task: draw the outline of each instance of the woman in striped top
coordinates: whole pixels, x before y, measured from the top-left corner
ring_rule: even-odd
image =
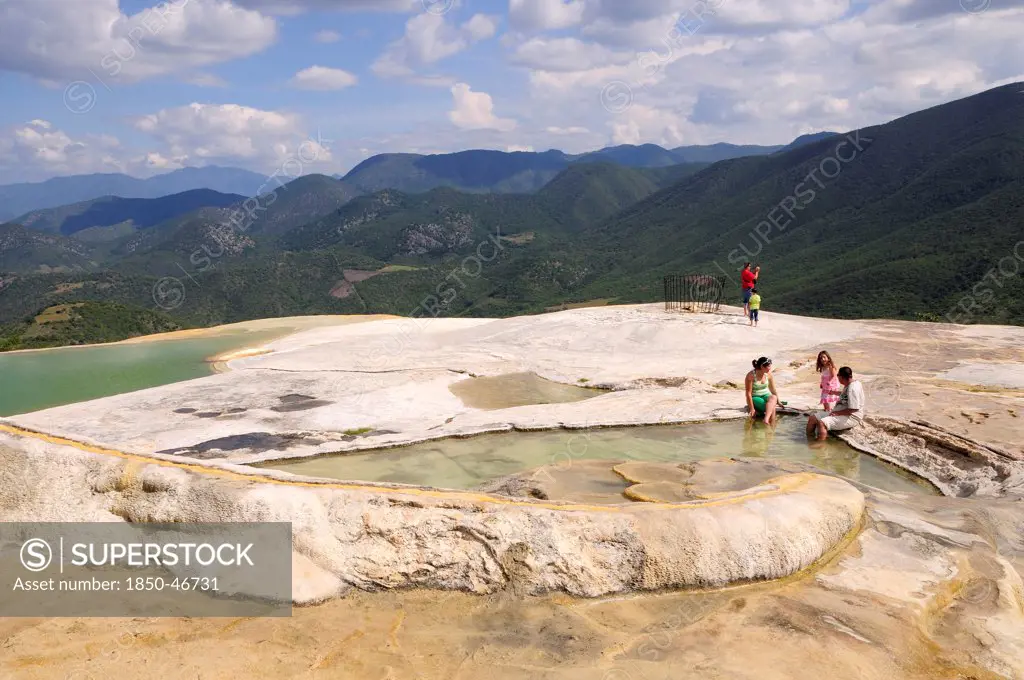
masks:
[[[748,373],[745,380],[746,399],[749,416],[753,419],[762,414],[764,422],[769,424],[773,421],[779,401],[771,370],[772,362],[768,357],[761,357],[753,361],[753,370]]]

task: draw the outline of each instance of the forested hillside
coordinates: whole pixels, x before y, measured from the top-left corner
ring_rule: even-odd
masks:
[[[237,224],[238,206],[207,208],[155,225],[102,248],[8,224],[0,229],[0,324],[8,327],[7,337],[25,338],[26,324],[48,308],[88,301],[117,304],[117,320],[91,326],[81,318],[63,337],[81,338],[91,332],[106,337],[154,326],[155,319],[124,311],[147,308],[179,325],[209,325],[262,317],[300,314],[375,313],[494,316],[538,312],[567,303],[656,301],[662,298],[661,277],[668,273],[705,272],[729,277],[728,302],[739,302],[738,273],[744,261],[760,263],[763,310],[840,317],[879,317],[1024,324],[1024,100],[1019,83],[844,135],[810,135],[779,151],[713,163],[634,168],[606,162],[570,164],[536,192],[504,193],[437,187],[418,194],[389,189],[358,195],[348,182],[320,176],[302,178],[260,201],[256,218]],[[493,183],[486,154],[477,157],[480,183]],[[111,315],[108,308],[84,306],[76,314]]]

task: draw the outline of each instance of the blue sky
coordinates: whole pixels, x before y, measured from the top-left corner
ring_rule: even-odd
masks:
[[[0,111],[0,183],[41,180],[51,176],[102,171],[144,176],[189,165],[232,165],[269,173],[304,149],[306,172],[343,172],[371,154],[393,151],[436,152],[475,148],[583,151],[611,144],[655,142],[667,147],[718,142],[778,144],[810,131],[855,129],[1024,78],[1024,0],[803,0],[799,3],[757,0],[173,0],[158,5],[154,0],[5,0],[0,5],[0,80],[5,104]]]

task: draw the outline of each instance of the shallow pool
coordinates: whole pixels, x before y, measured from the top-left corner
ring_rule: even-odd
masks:
[[[212,366],[207,359],[218,354],[268,340],[281,334],[279,330],[248,332],[240,330],[209,337],[196,337],[82,347],[57,348],[36,351],[0,354],[0,416],[9,416],[138,390],[206,376],[212,374]]]
[[[722,457],[752,457],[802,462],[887,491],[933,494],[938,493],[929,483],[900,469],[854,450],[843,442],[832,438],[823,442],[809,442],[804,433],[804,417],[782,417],[775,428],[748,421],[721,422],[676,426],[655,426],[490,434],[461,439],[448,439],[364,453],[321,456],[301,461],[268,463],[257,466],[310,477],[400,483],[458,489],[470,489],[493,479],[545,465],[564,465],[570,461],[593,460],[683,462]]]
[[[581,386],[569,385],[545,379],[531,372],[505,374],[496,376],[471,378],[454,383],[449,389],[467,406],[484,410],[495,410],[527,405],[575,402],[599,396],[607,391]]]

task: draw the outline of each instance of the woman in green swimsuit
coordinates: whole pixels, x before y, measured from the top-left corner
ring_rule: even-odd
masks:
[[[774,419],[779,400],[771,371],[772,361],[765,357],[761,357],[753,362],[753,370],[748,373],[745,380],[746,399],[749,415],[752,419],[762,414],[765,423],[771,423]]]

